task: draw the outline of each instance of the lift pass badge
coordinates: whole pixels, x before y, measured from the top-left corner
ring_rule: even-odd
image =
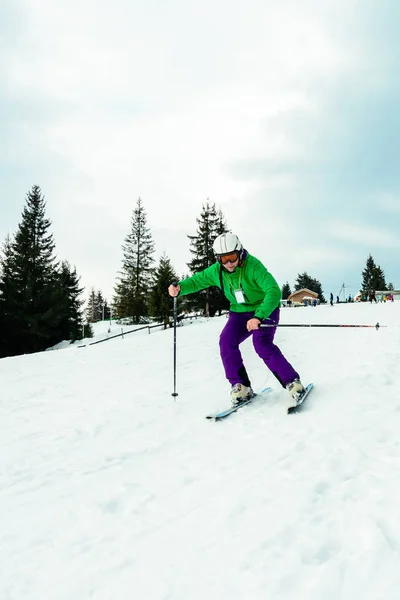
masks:
[[[245,300],[243,292],[240,288],[239,290],[234,290],[235,297],[237,302],[238,303],[240,304],[245,303]]]

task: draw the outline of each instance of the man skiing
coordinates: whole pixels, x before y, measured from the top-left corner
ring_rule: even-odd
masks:
[[[279,348],[273,343],[276,327],[259,328],[261,323],[275,324],[279,322],[281,291],[276,281],[261,262],[244,249],[238,237],[231,233],[223,233],[214,240],[213,248],[216,258],[216,263],[175,285],[171,284],[167,290],[172,297],[193,293],[212,286],[220,287],[230,303],[229,318],[220,335],[220,353],[226,376],[231,385],[231,398],[233,406],[254,395],[248,375],[245,368],[239,346],[245,340],[252,335],[255,350],[283,387],[287,389],[294,400],[298,400],[305,390],[299,375],[283,355]]]

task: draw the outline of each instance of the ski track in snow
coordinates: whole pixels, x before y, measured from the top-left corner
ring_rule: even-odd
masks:
[[[394,388],[400,379],[399,342],[400,303],[385,303],[281,310],[281,322],[386,323],[387,329],[278,329],[276,343],[301,373],[303,381],[316,384],[300,413],[287,416],[288,396],[256,356],[249,340],[241,348],[256,390],[271,384],[274,391],[221,422],[208,422],[204,415],[229,406],[229,393],[218,354],[218,336],[225,318],[198,322],[178,328],[177,400],[172,399],[172,331],[140,332],[93,347],[68,349],[0,360],[0,418],[2,425],[0,461],[0,600],[101,600],[141,598],[148,600],[239,600],[243,599],[294,600],[396,600],[400,591],[399,442],[400,400]]]

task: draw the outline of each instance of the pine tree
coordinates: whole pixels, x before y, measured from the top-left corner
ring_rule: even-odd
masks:
[[[105,320],[110,318],[110,309],[107,302],[102,293],[100,289],[96,292],[92,286],[89,296],[86,311],[85,310],[87,321],[90,323],[95,323],[100,321]]]
[[[61,304],[62,315],[60,325],[62,339],[74,341],[82,338],[82,333],[83,317],[81,308],[84,302],[81,298],[81,294],[85,290],[79,286],[79,278],[76,272],[76,268],[72,269],[67,261],[63,261],[61,265],[59,277],[60,282],[61,298],[60,304]]]
[[[92,329],[89,325],[100,321],[110,319],[111,315],[111,310],[101,291],[102,290],[95,291],[93,286],[90,291],[85,311],[86,321],[84,329],[85,337],[92,337],[93,335]]]
[[[374,260],[371,254],[370,254],[367,259],[365,268],[362,273],[362,293],[368,296],[371,292],[375,292],[377,290],[383,291],[386,290],[386,285],[384,272],[380,267],[376,265]]]
[[[305,272],[298,275],[296,281],[295,286],[295,290],[297,291],[304,288],[308,289],[318,294],[319,301],[322,303],[326,303],[323,293],[321,284],[318,280],[313,278]]]
[[[12,247],[13,253],[13,296],[11,300],[18,323],[17,327],[14,333],[14,348],[13,353],[28,353],[42,350],[60,341],[60,322],[58,272],[54,254],[55,246],[52,234],[48,232],[51,225],[50,221],[45,217],[45,209],[46,205],[39,186],[33,186],[26,199],[26,203],[22,215],[22,220],[18,227]]]
[[[173,312],[173,302],[168,292],[168,288],[171,283],[179,280],[173,268],[169,259],[164,252],[164,254],[160,259],[159,264],[154,273],[154,280],[149,299],[149,314],[158,322],[163,322],[165,329],[168,325]]]
[[[154,244],[151,233],[147,225],[147,216],[141,198],[139,198],[131,219],[131,231],[125,239],[125,243],[122,247],[124,257],[118,282],[115,287],[115,296],[113,302],[119,318],[131,318],[134,323],[139,323],[148,313],[148,298],[151,285]]]
[[[208,201],[202,205],[202,211],[200,217],[195,219],[198,225],[197,231],[197,235],[188,235],[191,247],[190,251],[194,257],[187,265],[192,274],[202,271],[211,265],[215,262],[215,258],[213,250],[213,242],[217,236],[228,231],[225,220],[221,211],[216,209],[215,203],[211,203]],[[222,309],[226,309],[229,305],[225,297],[222,297],[220,289],[216,287],[212,287],[192,295],[188,303],[191,308],[202,310],[206,316],[213,316],[218,309],[220,314]]]
[[[367,297],[371,291],[376,289],[373,283],[373,279],[374,273],[376,266],[371,254],[370,254],[367,259],[365,268],[362,273],[362,286],[361,290]]]
[[[8,234],[2,248],[2,254],[0,257],[0,358],[18,353],[17,343],[17,332],[22,329],[22,316],[18,309],[16,302],[17,291],[14,278],[15,258],[13,248],[13,239]]]
[[[282,287],[282,299],[285,300],[289,297],[291,293],[291,289],[289,284],[287,281]]]
[[[102,321],[106,319],[105,309],[106,307],[106,301],[101,291],[99,289],[95,297],[95,307],[96,321]]]
[[[217,209],[217,216],[215,230],[215,237],[224,233],[228,232],[229,230],[228,231],[226,220],[223,214],[221,209]]]
[[[90,291],[88,300],[85,312],[86,316],[86,319],[88,323],[93,323],[97,322],[97,318],[96,301],[96,293],[93,287],[92,287]]]
[[[111,318],[111,308],[108,304],[107,300],[105,298],[104,301],[103,309],[102,313],[105,321],[106,320],[110,320]]]

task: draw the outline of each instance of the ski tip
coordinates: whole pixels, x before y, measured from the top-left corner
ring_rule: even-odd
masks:
[[[266,392],[271,392],[272,390],[273,389],[269,386],[266,387],[259,392],[261,394],[268,393]]]
[[[207,415],[206,419],[214,421],[218,421],[222,420],[226,417],[238,411],[238,410],[252,402],[257,396],[262,395],[273,390],[271,387],[267,387],[257,393],[255,391],[252,396],[247,398],[242,402],[236,406],[227,409],[222,411],[215,414]]]

